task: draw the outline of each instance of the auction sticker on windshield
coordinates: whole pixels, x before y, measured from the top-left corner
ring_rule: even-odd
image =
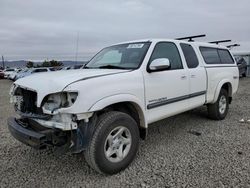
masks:
[[[127,48],[141,48],[145,45],[144,44],[138,43],[136,44],[129,44]]]

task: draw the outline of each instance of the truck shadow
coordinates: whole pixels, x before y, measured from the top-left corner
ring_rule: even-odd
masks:
[[[180,132],[190,130],[188,129],[193,129],[200,128],[200,125],[204,124],[205,121],[210,121],[207,116],[207,109],[205,106],[198,108],[184,113],[161,120],[155,123],[149,125],[148,132],[148,138],[156,136],[155,134],[163,135],[168,133],[177,134]]]

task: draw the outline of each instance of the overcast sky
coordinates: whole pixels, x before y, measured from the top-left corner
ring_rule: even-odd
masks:
[[[234,42],[242,44],[237,50],[250,51],[250,0],[168,0],[94,0],[88,1],[76,0],[0,0],[0,55],[4,55],[7,60],[16,60],[23,59],[36,60],[53,59],[62,60],[75,59],[76,50],[77,32],[79,36],[78,60],[86,60],[102,48],[108,45],[119,42],[130,40],[146,38],[173,38],[196,34],[207,34],[206,38],[199,40],[204,41],[208,41],[220,39],[232,39]]]

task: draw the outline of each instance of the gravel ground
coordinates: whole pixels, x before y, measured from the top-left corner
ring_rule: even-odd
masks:
[[[16,141],[9,133],[6,125],[6,121],[9,116],[14,115],[13,109],[9,103],[9,98],[8,93],[11,82],[7,80],[0,80],[0,187],[108,187],[230,187],[250,187],[250,123],[239,123],[240,118],[250,119],[250,78],[242,78],[240,82],[239,90],[230,107],[229,113],[226,119],[222,121],[213,121],[206,118],[207,114],[206,107],[202,107],[180,115],[160,121],[150,126],[147,140],[140,143],[140,148],[137,156],[133,163],[124,171],[116,175],[110,176],[99,175],[95,171],[88,167],[82,155],[65,154],[60,156],[55,154],[52,150],[37,151]]]

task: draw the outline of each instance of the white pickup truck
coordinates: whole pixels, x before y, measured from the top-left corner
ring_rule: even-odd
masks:
[[[237,66],[232,56],[226,47],[207,43],[187,42],[179,40],[157,39],[148,39],[117,44],[103,49],[95,56],[90,61],[83,69],[45,73],[30,76],[19,80],[14,83],[10,91],[12,102],[19,118],[9,117],[8,126],[11,133],[16,139],[34,148],[41,149],[52,146],[64,152],[83,153],[89,165],[99,172],[107,174],[114,174],[126,168],[132,161],[136,155],[140,138],[145,139],[147,132],[148,125],[159,120],[202,106],[207,104],[209,117],[216,120],[223,120],[226,116],[233,96],[237,91],[239,79],[239,74]]]

